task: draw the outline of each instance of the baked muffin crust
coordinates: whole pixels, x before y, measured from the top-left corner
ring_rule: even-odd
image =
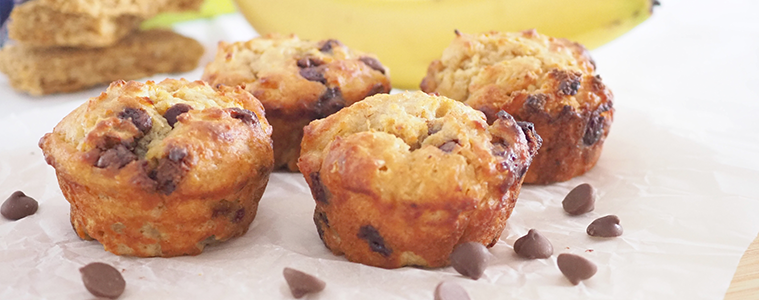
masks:
[[[370,95],[389,92],[391,88],[388,70],[373,55],[360,53],[349,48],[336,40],[311,41],[299,39],[296,35],[287,36],[271,34],[244,42],[229,43],[220,42],[215,60],[206,67],[203,78],[212,85],[242,86],[260,100],[266,108],[268,120],[274,128],[273,134],[275,157],[275,168],[286,167],[292,171],[297,171],[297,163],[302,135],[302,128],[312,120],[325,117]]]
[[[348,260],[386,268],[395,268],[410,265],[428,267],[440,267],[448,264],[448,257],[456,245],[472,241],[491,246],[498,240],[518,196],[523,176],[541,141],[529,123],[518,123],[505,112],[491,127],[487,124],[483,114],[459,102],[443,97],[432,96],[419,92],[372,96],[324,119],[314,121],[306,127],[298,166],[309,184],[316,203],[314,218],[318,232],[327,247],[337,255],[344,254]]]
[[[273,156],[270,136],[271,128],[264,116],[263,108],[253,96],[239,88],[224,88],[218,92],[203,82],[168,79],[160,83],[115,82],[100,96],[92,98],[67,116],[50,132],[39,141],[48,164],[54,167],[63,193],[71,205],[71,219],[73,227],[81,238],[98,240],[108,251],[121,255],[148,256],[198,255],[206,245],[244,234],[253,220],[273,165]],[[190,107],[181,113],[171,112],[182,106]],[[177,120],[172,125],[165,116]]]
[[[427,75],[421,83],[421,90],[428,92],[435,92],[463,102],[485,113],[490,123],[496,119],[496,114],[502,110],[509,112],[518,120],[532,122],[544,142],[527,175],[525,183],[549,183],[566,180],[583,174],[593,167],[600,156],[603,143],[609,132],[613,116],[613,95],[595,72],[595,64],[588,52],[582,45],[567,40],[538,34],[535,30],[513,33],[492,32],[474,35],[457,32],[457,36],[439,59],[430,64]]]

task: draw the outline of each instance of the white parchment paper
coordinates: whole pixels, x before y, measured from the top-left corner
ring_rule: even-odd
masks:
[[[430,270],[411,268],[388,270],[351,263],[330,253],[319,240],[312,218],[314,203],[301,174],[274,173],[247,235],[210,248],[197,257],[157,258],[120,257],[104,251],[98,242],[79,240],[69,224],[69,207],[58,188],[53,169],[46,165],[36,142],[63,117],[86,99],[100,93],[104,87],[74,94],[32,98],[12,91],[3,77],[0,83],[0,201],[18,189],[41,202],[37,214],[15,222],[0,218],[0,299],[94,299],[83,287],[78,269],[89,262],[102,261],[121,269],[128,286],[120,299],[292,299],[281,272],[287,266],[313,274],[328,282],[326,290],[305,299],[431,299],[435,286],[444,279],[460,283],[474,299],[722,299],[743,252],[759,231],[759,141],[755,82],[759,82],[759,42],[739,35],[759,31],[756,21],[731,36],[689,17],[710,14],[706,1],[666,1],[655,17],[624,37],[593,53],[602,76],[615,93],[616,116],[600,162],[590,173],[567,182],[544,186],[525,186],[499,243],[489,250],[494,256],[482,279],[475,281],[460,276],[450,267]],[[186,74],[160,75],[152,79],[171,77],[199,78],[203,67],[213,56],[217,40],[244,40],[256,35],[240,15],[227,15],[214,20],[189,22],[175,29],[202,41],[208,49],[199,69]],[[560,202],[570,189],[584,181],[595,185],[601,195],[594,212],[572,218],[563,212]],[[511,244],[531,228],[536,228],[554,244],[555,256],[544,260],[525,260],[515,256]],[[598,274],[577,286],[570,285],[555,266],[558,253],[576,253],[598,264]],[[593,219],[609,214],[618,214],[625,231],[621,237],[610,239],[590,238],[584,230]],[[753,3],[753,9],[734,8],[718,18],[735,19],[759,8]]]

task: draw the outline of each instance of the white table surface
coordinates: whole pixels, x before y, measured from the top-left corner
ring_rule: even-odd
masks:
[[[592,52],[600,73],[615,95],[615,120],[598,166],[585,176],[546,187],[526,186],[499,244],[490,250],[495,257],[484,278],[476,282],[459,277],[451,268],[384,270],[350,263],[329,253],[321,244],[310,220],[313,203],[299,174],[274,174],[251,230],[245,236],[213,248],[198,256],[167,259],[120,258],[102,250],[100,244],[78,240],[68,223],[68,205],[58,189],[52,168],[45,165],[36,141],[73,108],[104,90],[104,86],[78,93],[35,98],[14,92],[0,75],[0,188],[0,201],[18,189],[40,200],[40,212],[16,223],[0,218],[0,299],[87,299],[92,298],[82,286],[77,268],[91,261],[104,261],[123,269],[128,289],[120,299],[189,299],[214,297],[221,299],[291,299],[280,275],[282,267],[291,266],[316,274],[328,282],[327,290],[307,299],[432,299],[432,288],[442,280],[453,280],[463,285],[475,299],[722,299],[743,252],[759,231],[759,17],[759,1],[663,0],[652,18],[624,36]],[[569,285],[555,269],[555,258],[540,262],[517,260],[511,252],[512,242],[530,228],[541,228],[559,252],[583,253],[600,265],[597,276],[578,286]],[[198,79],[205,64],[214,56],[216,40],[245,40],[256,34],[239,14],[232,14],[212,20],[187,22],[174,29],[204,42],[208,49],[198,70],[184,74],[153,76],[157,81],[168,76]],[[595,212],[583,219],[568,219],[558,209],[561,195],[581,182],[592,182],[602,194]],[[588,239],[583,232],[568,232],[583,227],[595,217],[610,213],[619,215],[626,230],[622,238],[600,242]]]

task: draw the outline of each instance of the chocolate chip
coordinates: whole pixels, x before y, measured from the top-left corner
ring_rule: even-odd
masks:
[[[120,272],[110,265],[104,263],[96,262],[95,263],[91,263],[79,269],[82,276],[83,283],[88,291],[97,297],[102,297],[114,299],[118,298],[123,293],[126,284]]]
[[[513,246],[515,253],[521,257],[529,259],[548,258],[553,254],[553,247],[549,240],[543,236],[535,229],[530,229],[526,235],[516,240]]]
[[[238,223],[243,220],[243,219],[245,215],[245,208],[243,207],[236,211],[234,218],[232,220],[233,223]]]
[[[142,109],[126,108],[117,116],[121,119],[129,120],[136,126],[138,130],[144,134],[148,132],[152,127],[152,118]]]
[[[568,193],[562,202],[562,205],[565,211],[571,215],[580,215],[594,210],[594,205],[596,197],[596,189],[586,182],[576,187]]]
[[[314,110],[319,118],[322,118],[330,115],[336,112],[345,107],[345,101],[342,96],[341,90],[337,87],[333,87],[331,88],[327,88],[318,101],[315,105]]]
[[[571,283],[575,285],[579,284],[579,282],[591,278],[597,272],[597,268],[595,264],[583,257],[573,254],[563,253],[558,256],[557,261],[558,268]]]
[[[302,77],[310,81],[320,82],[320,83],[324,84],[328,83],[323,73],[324,69],[319,67],[307,67],[300,70],[299,73]]]
[[[326,215],[326,213],[320,210],[315,210],[313,217],[313,220],[316,226],[317,232],[318,233],[321,240],[324,241],[324,232],[325,228],[329,228],[329,221]]]
[[[479,279],[483,274],[488,264],[490,258],[490,254],[485,246],[477,242],[466,242],[468,243],[461,244],[456,247],[449,257],[452,267],[463,276],[469,277],[475,280]]]
[[[167,121],[170,126],[173,127],[177,121],[177,117],[182,114],[187,112],[193,109],[191,106],[183,103],[179,103],[172,106],[168,109],[166,111],[163,116]]]
[[[0,207],[0,214],[7,219],[12,220],[18,220],[31,215],[35,213],[38,209],[38,202],[34,199],[25,195],[22,191],[16,191],[10,195]]]
[[[185,171],[181,162],[174,161],[166,157],[159,160],[158,166],[149,174],[150,178],[156,181],[156,189],[162,192],[166,195],[170,195],[174,191],[184,175]]]
[[[441,150],[449,153],[453,151],[458,144],[457,141],[449,141],[438,147]]]
[[[258,122],[258,120],[257,115],[253,112],[249,110],[235,107],[234,107],[226,109],[229,111],[231,117],[237,119],[241,120],[243,123],[248,124],[253,124]]]
[[[586,126],[586,129],[583,138],[583,143],[588,146],[592,145],[599,141],[603,134],[604,130],[604,124],[605,118],[595,112],[590,118]]]
[[[589,224],[586,231],[588,235],[598,237],[616,237],[622,235],[623,229],[620,224],[620,219],[615,215],[608,215],[603,217],[602,217],[595,220]]]
[[[574,72],[562,70],[557,70],[555,69],[550,72],[559,82],[558,91],[556,91],[560,94],[572,96],[576,95],[581,85],[581,74]]]
[[[465,289],[458,284],[453,282],[448,281],[444,281],[439,284],[436,288],[434,294],[434,300],[469,300],[471,299]]]
[[[525,101],[524,105],[526,109],[527,109],[531,111],[542,111],[545,105],[547,100],[547,96],[544,94],[536,94],[532,95],[529,95]]]
[[[363,225],[357,234],[358,238],[363,239],[367,241],[371,250],[380,254],[386,257],[390,256],[392,253],[392,249],[386,247],[383,237],[379,233],[372,225]]]
[[[315,201],[328,204],[328,199],[330,194],[326,187],[322,183],[320,177],[320,172],[314,172],[309,175],[311,182],[310,188]]]
[[[301,298],[307,294],[320,292],[326,287],[326,283],[316,277],[298,270],[286,267],[283,271],[283,274],[292,294],[296,298]]]
[[[358,59],[369,67],[384,74],[385,74],[385,67],[375,58],[367,56],[363,56]]]
[[[336,46],[340,46],[343,44],[337,40],[333,39],[330,39],[323,42],[322,46],[320,46],[319,50],[322,52],[331,52],[332,48]]]
[[[323,64],[324,62],[316,58],[310,57],[306,58],[302,58],[297,61],[297,66],[301,68],[306,68],[319,66]]]
[[[530,148],[529,150],[532,156],[535,155],[542,144],[543,140],[536,131],[533,123],[524,121],[517,121],[516,123],[520,128],[524,134]]]
[[[137,160],[137,156],[132,152],[128,148],[122,144],[117,144],[112,148],[100,153],[100,156],[96,162],[95,166],[99,168],[106,168],[113,167],[119,169],[123,167],[133,161]]]
[[[172,147],[169,151],[169,153],[167,157],[171,160],[175,162],[178,162],[185,158],[188,154],[187,150],[185,148],[177,147]]]

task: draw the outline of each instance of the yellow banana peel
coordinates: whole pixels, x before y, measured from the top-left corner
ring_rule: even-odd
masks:
[[[355,49],[376,54],[384,64],[390,68],[393,86],[402,89],[417,89],[429,63],[439,57],[454,37],[454,30],[469,33],[477,33],[489,31],[518,31],[534,28],[543,34],[556,37],[564,37],[581,43],[591,49],[611,41],[646,20],[651,14],[653,6],[659,3],[655,0],[276,0],[235,0],[241,12],[260,34],[273,33],[294,33],[303,38],[316,40],[334,38]]]
[[[166,28],[176,23],[201,18],[209,18],[218,15],[235,12],[236,8],[232,0],[205,0],[198,11],[163,13],[156,16],[143,22],[140,27],[141,29]]]

